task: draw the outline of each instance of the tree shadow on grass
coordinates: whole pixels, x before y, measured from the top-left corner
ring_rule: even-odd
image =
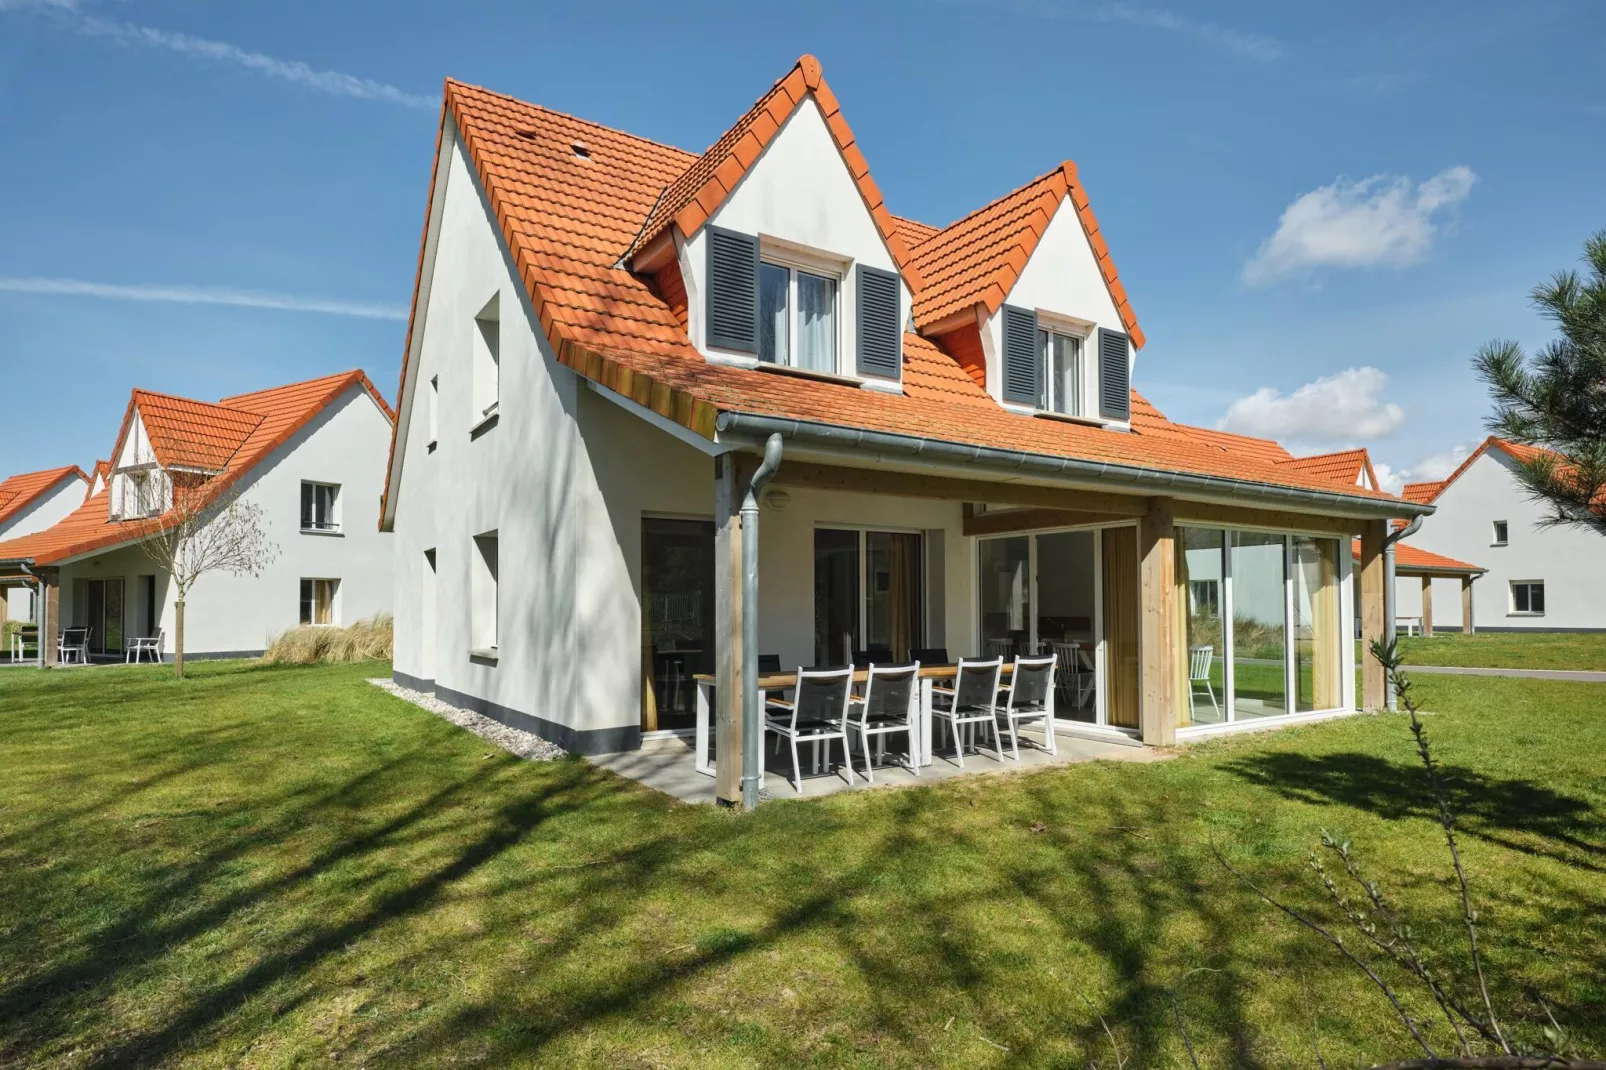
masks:
[[[1606,872],[1606,842],[1601,842],[1602,815],[1586,800],[1563,793],[1534,780],[1493,778],[1467,767],[1447,765],[1442,767],[1449,802],[1461,829],[1492,844],[1529,855],[1546,857],[1595,872]],[[1290,752],[1248,754],[1222,764],[1221,769],[1283,797],[1308,804],[1348,806],[1390,820],[1417,818],[1437,820],[1437,813],[1420,765],[1393,762],[1375,755],[1357,752],[1317,755]]]

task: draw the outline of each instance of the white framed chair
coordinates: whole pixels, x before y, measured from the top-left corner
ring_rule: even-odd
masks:
[[[87,664],[87,657],[92,631],[88,626],[63,629],[58,638],[59,664],[71,664],[76,660],[78,664]]]
[[[997,721],[997,698],[1003,658],[995,657],[987,660],[960,659],[953,688],[933,687],[933,697],[947,701],[947,708],[940,708],[933,702],[932,718],[947,725],[954,739],[957,764],[963,770],[965,742],[962,726],[981,724],[990,725],[993,732],[996,752],[1002,761],[1001,739]]]
[[[1008,696],[999,715],[1007,727],[1011,736],[1013,759],[1019,762],[1018,727],[1024,721],[1043,721],[1045,733],[1045,750],[1057,756],[1057,742],[1055,738],[1050,697],[1054,684],[1057,655],[1045,657],[1015,658],[1010,683],[1001,688]]]
[[[917,753],[917,707],[919,662],[906,665],[890,666],[870,664],[863,696],[851,696],[846,724],[850,736],[857,730],[864,755],[866,780],[873,785],[873,761],[870,742],[872,735],[883,749],[886,735],[902,732],[907,735],[909,760],[901,764],[914,775],[919,776]]]
[[[799,668],[791,700],[769,699],[766,704],[765,729],[790,742],[793,770],[793,784],[801,795],[802,790],[798,746],[800,742],[824,742],[828,750],[829,740],[840,740],[843,748],[846,780],[852,786],[854,778],[846,728],[853,672],[851,668],[812,670]]]
[[[125,663],[139,663],[145,654],[149,654],[153,662],[161,663],[162,657],[163,641],[165,634],[165,629],[159,629],[154,637],[134,637],[129,639],[125,652]]]
[[[1221,710],[1211,684],[1211,671],[1213,663],[1213,645],[1206,644],[1190,647],[1189,669],[1190,697],[1190,711],[1201,686],[1212,703],[1217,719],[1220,720]]]

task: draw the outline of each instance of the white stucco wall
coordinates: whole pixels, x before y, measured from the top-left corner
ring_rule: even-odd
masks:
[[[1421,548],[1489,569],[1474,585],[1474,623],[1480,629],[1606,629],[1606,537],[1581,529],[1542,529],[1537,524],[1543,510],[1528,500],[1513,472],[1514,463],[1500,448],[1490,448],[1434,501],[1437,510],[1408,541]],[[1517,616],[1510,611],[1509,583],[1516,580],[1540,580],[1545,582],[1546,612],[1541,616]],[[1435,627],[1459,627],[1461,599],[1459,580],[1436,580],[1433,589]],[[1397,584],[1398,614],[1419,617],[1421,605],[1420,578],[1401,578]],[[1492,529],[1494,520],[1508,521],[1508,546],[1493,546]]]
[[[413,415],[395,501],[396,671],[450,691],[577,730],[620,736],[639,727],[641,687],[641,535],[644,516],[713,519],[714,460],[598,393],[554,360],[493,225],[477,181],[457,144],[449,141],[429,297],[412,375],[420,385],[439,377],[438,441],[434,451],[427,446],[427,389],[412,390]],[[815,525],[944,530],[946,643],[967,651],[972,630],[968,564],[959,503],[917,502],[788,488],[792,503],[781,513],[766,506],[761,523],[761,648],[794,665],[813,662],[812,538]],[[495,293],[501,293],[501,401],[496,424],[472,437],[468,371],[473,314]],[[496,660],[471,655],[469,577],[474,535],[498,532],[500,609]],[[434,580],[428,577],[425,550],[435,550]]]
[[[83,504],[86,488],[84,481],[77,478],[65,478],[22,510],[0,522],[0,540],[18,538],[44,530],[52,526]],[[5,590],[7,619],[32,622],[35,596],[32,588],[14,587]]]
[[[855,280],[850,266],[859,263],[894,273],[899,272],[811,93],[796,109],[710,220],[709,224],[760,237],[761,252],[787,245],[832,259],[840,272],[838,357],[840,374],[856,375],[855,320]],[[701,228],[679,247],[680,263],[688,294],[688,336],[696,348],[742,361],[752,360],[751,355],[709,348],[705,341],[706,228]],[[900,285],[900,325],[908,322],[911,296],[907,286]]]
[[[1075,208],[1065,197],[1006,299],[1007,304],[1038,311],[1044,328],[1075,329],[1085,332],[1083,347],[1084,378],[1083,396],[1087,401],[1087,416],[1097,416],[1097,378],[1096,329],[1101,328],[1125,333],[1125,327],[1110,296]],[[981,332],[989,391],[1002,402],[1002,314],[986,317]]]
[[[299,583],[302,578],[337,579],[336,623],[344,624],[391,610],[391,536],[378,531],[378,505],[390,435],[390,422],[362,386],[353,386],[249,473],[242,484],[242,500],[261,505],[268,538],[279,552],[258,578],[214,572],[201,577],[186,600],[186,654],[254,653],[265,649],[274,636],[296,626],[299,620]],[[61,569],[63,620],[66,626],[91,623],[77,619],[76,580],[124,577],[125,635],[143,635],[145,618],[135,596],[137,576],[158,572],[144,552],[131,548],[111,551],[66,564]],[[340,534],[308,534],[300,531],[300,488],[303,480],[339,485]],[[173,651],[175,592],[163,576],[158,585],[165,651]]]

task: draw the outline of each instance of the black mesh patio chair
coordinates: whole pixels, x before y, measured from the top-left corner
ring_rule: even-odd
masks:
[[[1018,727],[1024,721],[1042,721],[1046,737],[1044,749],[1057,756],[1057,747],[1051,715],[1050,697],[1053,686],[1057,655],[1047,657],[1015,658],[1011,682],[1000,689],[1008,695],[1004,707],[998,711],[1011,736],[1013,759],[1019,762]]]
[[[793,768],[793,784],[801,795],[802,789],[797,745],[801,742],[822,742],[828,748],[830,740],[840,740],[843,745],[845,778],[850,785],[855,783],[846,731],[847,712],[851,694],[852,668],[816,670],[799,668],[791,700],[769,699],[766,705],[765,729],[790,742]]]
[[[953,688],[933,687],[933,719],[947,724],[954,738],[956,759],[960,769],[964,768],[964,740],[961,726],[976,724],[991,725],[998,757],[1002,760],[1001,740],[997,720],[997,697],[1002,664],[1001,657],[982,660],[960,659]],[[939,706],[938,702],[947,702],[946,708]]]
[[[846,721],[849,735],[857,731],[864,754],[866,780],[874,784],[870,739],[873,735],[883,750],[887,734],[905,733],[908,743],[908,761],[903,766],[915,775],[919,775],[915,725],[917,715],[919,662],[902,666],[870,665],[863,695],[851,698]]]

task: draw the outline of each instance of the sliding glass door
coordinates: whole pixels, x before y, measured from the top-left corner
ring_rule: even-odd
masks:
[[[884,662],[906,662],[922,644],[924,596],[922,578],[923,537],[918,533],[819,528],[814,531],[814,596],[815,664],[820,665],[844,665],[866,659]]]
[[[644,677],[642,727],[647,731],[690,728],[695,724],[695,675],[714,671],[714,549],[715,531],[713,522],[649,517],[643,519],[642,544],[643,663]]]
[[[977,543],[977,591],[980,656],[1012,659],[1018,656],[1057,654],[1056,715],[1061,719],[1124,725],[1128,714],[1123,704],[1108,721],[1101,719],[1098,682],[1101,639],[1120,635],[1119,649],[1106,643],[1106,661],[1123,683],[1137,670],[1137,579],[1135,529],[1128,527],[1097,530],[1065,531],[983,538]],[[1130,688],[1114,687],[1121,703],[1131,698],[1131,726],[1136,727],[1136,684]]]
[[[1345,705],[1341,607],[1342,543],[1336,538],[1179,526],[1177,563],[1179,584],[1184,589],[1189,696],[1187,707],[1179,712],[1178,726],[1214,724],[1336,709]]]

